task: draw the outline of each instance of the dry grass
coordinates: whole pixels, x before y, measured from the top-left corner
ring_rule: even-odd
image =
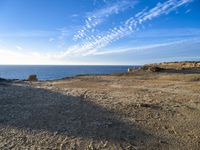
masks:
[[[159,80],[163,80],[178,81],[184,81],[191,82],[200,81],[200,74],[173,74],[171,75],[168,74],[160,76],[158,78]]]

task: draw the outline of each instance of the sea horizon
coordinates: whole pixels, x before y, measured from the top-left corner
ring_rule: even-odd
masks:
[[[137,65],[139,66],[129,65],[0,65],[0,78],[11,79],[17,79],[24,80],[28,78],[28,76],[33,74],[37,75],[38,79],[41,80],[50,80],[61,79],[67,77],[71,77],[81,75],[91,75],[119,73],[123,72],[127,72],[128,68],[137,68],[141,66]]]

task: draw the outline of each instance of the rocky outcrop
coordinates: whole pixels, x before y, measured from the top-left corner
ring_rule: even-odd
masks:
[[[142,67],[137,69],[132,68],[128,68],[128,73],[131,73],[140,71],[144,71],[157,72],[164,70],[163,69],[157,66],[151,65],[153,66],[149,65],[146,65]]]
[[[200,62],[162,62],[164,63],[154,64],[150,64],[144,65],[144,67],[143,68],[147,70],[159,71],[163,69],[174,69],[178,70],[191,69],[197,69],[199,68],[200,70]],[[158,69],[159,67],[161,69]],[[155,69],[156,67],[157,69]]]
[[[161,63],[157,65],[162,68],[167,68],[165,69],[170,68],[176,69],[187,68],[200,68],[200,62],[163,62],[165,63]]]
[[[38,75],[30,75],[27,80],[30,81],[38,81],[37,76]]]
[[[6,81],[6,79],[2,78],[0,78],[0,83],[2,81]]]
[[[142,67],[141,70],[154,72],[158,72],[163,70],[163,69],[155,65],[150,66],[152,65],[146,65]]]
[[[196,71],[200,70],[200,61],[196,62],[198,61],[190,61],[192,62],[188,61],[189,62],[185,61],[186,62],[167,62],[151,64],[147,64],[138,69],[134,69],[130,68],[128,69],[128,73],[130,73],[140,71],[145,71],[156,72],[172,70],[178,71],[181,70],[185,70],[185,71],[189,70],[193,71],[191,70],[198,70]]]

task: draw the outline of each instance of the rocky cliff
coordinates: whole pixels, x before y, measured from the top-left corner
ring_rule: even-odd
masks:
[[[148,64],[143,66],[147,68],[152,67],[158,67],[164,69],[192,69],[199,68],[200,70],[200,61],[196,61],[188,62],[184,61],[186,62],[166,62],[155,64]]]

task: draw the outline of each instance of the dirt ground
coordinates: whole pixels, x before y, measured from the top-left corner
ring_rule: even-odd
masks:
[[[142,74],[120,75],[94,76],[80,76],[61,80],[32,82],[24,81],[0,82],[0,149],[41,149],[94,150],[98,149],[111,150],[137,150],[150,149],[154,150],[159,149],[182,150],[200,150],[200,75],[153,73],[144,73]]]

